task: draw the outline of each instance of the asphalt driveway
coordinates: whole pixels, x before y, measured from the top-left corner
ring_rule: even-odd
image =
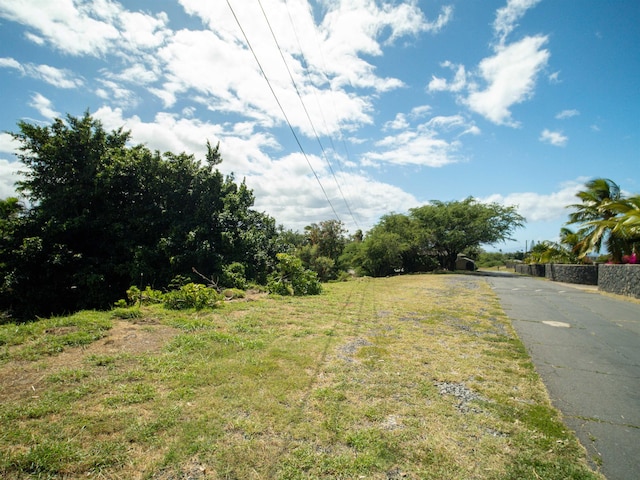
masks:
[[[553,403],[563,414],[566,425],[574,430],[594,463],[609,480],[627,480],[640,478],[640,303],[616,298],[598,293],[593,287],[581,287],[552,282],[542,279],[510,275],[493,275],[485,277],[499,297],[503,307],[528,351],[549,392]]]

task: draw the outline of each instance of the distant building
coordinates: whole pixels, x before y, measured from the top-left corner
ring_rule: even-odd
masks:
[[[473,271],[477,270],[475,262],[471,259],[468,258],[463,255],[459,254],[456,260],[456,270],[460,270]]]

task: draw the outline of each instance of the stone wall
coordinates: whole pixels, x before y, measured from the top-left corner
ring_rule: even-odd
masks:
[[[516,264],[515,267],[515,272],[518,273],[533,276],[540,277],[544,277],[546,274],[545,264]]]
[[[516,273],[527,275],[547,278],[553,281],[578,284],[597,285],[600,291],[640,298],[640,264],[615,265],[611,264],[589,265],[543,264],[519,264],[514,267]]]
[[[546,264],[545,269],[545,277],[553,281],[578,284],[591,285],[598,285],[598,265],[578,265],[556,264]]]
[[[606,292],[640,298],[640,264],[615,265],[605,264],[599,265],[598,278],[598,289]]]

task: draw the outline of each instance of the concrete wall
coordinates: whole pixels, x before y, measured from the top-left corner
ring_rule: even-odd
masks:
[[[598,290],[616,294],[640,298],[640,264],[615,265],[611,264],[590,265],[540,264],[519,264],[514,267],[516,273],[547,278],[554,281],[569,283],[592,285],[598,285]]]
[[[598,266],[594,265],[578,265],[556,264],[545,264],[545,271],[546,278],[555,281],[569,283],[589,285],[598,285]]]
[[[623,295],[631,296],[636,298],[640,298],[640,264],[615,265],[604,264],[599,265],[598,280],[598,289],[602,291]]]

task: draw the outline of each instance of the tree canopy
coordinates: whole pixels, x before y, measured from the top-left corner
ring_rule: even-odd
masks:
[[[22,211],[8,199],[3,205],[3,222],[12,217],[12,235],[2,240],[2,267],[5,280],[0,291],[0,308],[23,316],[59,313],[84,308],[108,307],[142,276],[146,284],[163,288],[178,274],[188,274],[194,268],[213,278],[221,275],[225,266],[238,261],[244,266],[247,277],[264,281],[275,263],[277,232],[274,219],[253,209],[254,195],[244,182],[238,184],[232,176],[225,177],[215,167],[222,161],[218,148],[207,144],[206,162],[200,163],[192,155],[154,152],[141,145],[129,146],[130,134],[121,129],[107,133],[99,122],[86,113],[82,118],[56,119],[52,126],[39,126],[19,121],[19,132],[11,135],[21,144],[19,158],[26,167],[23,180],[16,185],[29,206]]]
[[[575,234],[578,239],[573,249],[581,259],[592,252],[599,253],[604,245],[611,256],[611,260],[617,263],[621,262],[625,254],[630,255],[637,252],[637,248],[640,244],[640,195],[625,197],[622,193],[620,188],[614,181],[604,178],[597,178],[587,182],[584,189],[579,191],[576,196],[581,202],[567,206],[573,210],[570,214],[567,224],[576,224],[580,227]]]
[[[381,221],[369,231],[357,252],[349,248],[349,253],[364,272],[374,276],[387,275],[398,272],[411,272],[428,271],[436,269],[455,270],[456,260],[459,254],[484,244],[493,244],[507,240],[515,229],[522,226],[525,220],[512,206],[507,207],[494,203],[485,204],[471,197],[461,201],[452,201],[448,202],[434,201],[427,205],[411,209],[408,214],[390,214],[382,217]]]
[[[468,248],[477,247],[483,244],[494,244],[508,240],[515,229],[524,225],[525,218],[517,213],[516,207],[510,206],[506,207],[496,203],[482,203],[471,197],[461,201],[441,202],[436,200],[427,205],[412,209],[410,215],[418,225],[421,236],[427,243],[427,248],[434,252],[442,268],[454,271],[457,256]]]

